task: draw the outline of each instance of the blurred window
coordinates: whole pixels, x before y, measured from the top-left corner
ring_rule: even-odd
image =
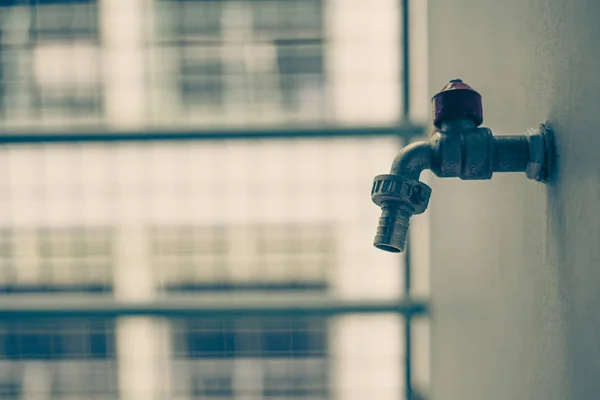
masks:
[[[39,118],[51,119],[99,116],[102,112],[102,90],[100,64],[98,12],[96,0],[0,0],[0,116],[10,121],[28,121]]]
[[[0,360],[56,360],[79,359],[110,359],[115,358],[114,343],[114,321],[110,320],[84,319],[76,320],[61,320],[61,325],[49,320],[35,320],[15,322],[6,322],[0,323]]]
[[[174,343],[175,392],[210,399],[262,394],[266,398],[326,399],[328,391],[328,377],[327,324],[323,318],[293,318],[182,319],[174,322]],[[318,291],[326,290],[329,272],[332,268],[335,248],[333,230],[327,225],[261,225],[242,227],[155,227],[151,229],[151,256],[165,289],[170,292],[218,290],[223,291],[255,290]]]
[[[327,355],[325,320],[318,318],[306,318],[274,319],[264,318],[252,320],[224,320],[194,319],[184,320],[182,332],[183,337],[177,337],[176,346],[186,346],[177,350],[175,354],[188,358],[285,358],[300,358],[323,357]]]
[[[221,1],[204,1],[184,0],[178,1],[166,0],[174,3],[173,10],[175,25],[174,30],[178,36],[184,37],[187,35],[196,35],[218,39],[221,34],[221,22],[223,11],[223,6]]]
[[[0,231],[0,291],[9,292],[106,292],[112,289],[113,245],[113,234],[110,228],[46,228],[33,231],[4,229]]]
[[[98,17],[97,4],[96,0],[29,0],[30,18],[30,30],[32,38],[38,41],[60,39],[68,41],[75,38],[80,39],[86,38],[93,41],[97,40],[99,35],[98,30]]]
[[[278,1],[250,1],[252,9],[253,19],[253,26],[256,31],[270,36],[282,38],[320,38],[323,32],[323,4],[322,0],[282,0]]]
[[[314,317],[312,318],[274,318],[225,320],[191,319],[179,322],[174,338],[176,360],[174,365],[179,366],[178,375],[185,378],[178,381],[177,392],[185,392],[186,384],[193,394],[202,398],[227,397],[261,392],[265,398],[293,398],[316,399],[326,398],[328,391],[328,369],[326,320]]]
[[[159,30],[163,39],[175,46],[178,61],[179,87],[180,98],[184,108],[239,105],[250,106],[266,105],[283,107],[283,111],[298,111],[312,106],[313,114],[321,108],[324,89],[323,4],[321,0],[243,1],[159,0],[160,12]]]
[[[205,46],[198,48],[190,46],[184,46],[180,51],[179,78],[179,88],[182,102],[188,106],[199,105],[203,105],[208,106],[223,103],[224,81],[224,66],[219,47],[213,46]]]
[[[284,226],[224,227],[155,227],[150,230],[151,258],[155,270],[164,290],[172,292],[182,291],[267,290],[326,290],[328,281],[328,277],[334,263],[335,250],[333,229],[326,225]]]
[[[58,325],[55,320],[39,319],[41,320],[5,321],[0,324],[0,399],[15,399],[29,398],[33,393],[50,398],[71,398],[88,399],[95,398],[116,399],[118,391],[114,333],[115,329],[114,320],[94,319],[78,319],[62,320]]]

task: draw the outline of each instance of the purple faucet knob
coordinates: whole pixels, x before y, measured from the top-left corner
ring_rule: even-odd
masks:
[[[435,127],[439,129],[444,120],[460,118],[471,118],[477,127],[483,122],[482,103],[481,95],[470,86],[459,79],[453,79],[432,98],[433,108],[433,122]]]

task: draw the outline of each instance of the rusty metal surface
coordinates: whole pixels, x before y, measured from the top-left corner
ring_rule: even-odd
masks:
[[[388,174],[375,176],[371,193],[374,203],[380,206],[385,202],[393,201],[405,203],[410,209],[412,214],[419,214],[424,212],[427,208],[431,192],[431,188],[420,181],[409,179],[402,175]]]
[[[401,175],[410,179],[418,180],[422,171],[431,168],[432,149],[428,142],[422,141],[418,141],[410,144],[404,147],[395,158],[391,166],[390,174],[397,175]]]
[[[529,144],[527,138],[521,135],[522,136],[499,136],[493,137],[493,162],[494,172],[521,172],[526,170],[529,160]]]
[[[493,161],[493,139],[492,132],[487,128],[478,128],[463,135],[463,163],[460,178],[466,180],[491,179],[494,170]]]
[[[444,129],[437,132],[430,138],[429,143],[432,150],[433,163],[431,169],[438,177],[458,177],[465,180],[478,179],[490,179],[493,171],[492,158],[493,144],[491,131],[486,128],[478,128],[468,119],[460,119],[455,126],[450,121],[443,124]]]

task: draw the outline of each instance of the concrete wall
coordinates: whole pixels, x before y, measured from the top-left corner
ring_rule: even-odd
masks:
[[[498,175],[488,182],[469,182],[450,179],[434,179],[431,211],[432,231],[431,289],[433,306],[432,325],[432,397],[437,400],[470,399],[591,399],[600,397],[600,231],[600,135],[596,126],[600,115],[600,3],[596,0],[430,0],[430,86],[432,91],[441,88],[450,78],[461,77],[483,95],[485,124],[496,133],[518,133],[547,119],[555,126],[559,156],[557,181],[547,186],[528,181],[522,174]]]

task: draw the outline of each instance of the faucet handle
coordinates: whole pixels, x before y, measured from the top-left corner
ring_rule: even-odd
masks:
[[[443,121],[448,119],[465,118],[472,119],[476,126],[480,126],[483,121],[482,102],[481,95],[469,85],[465,83],[460,79],[453,79],[445,86],[432,98],[433,108],[433,123],[436,128],[440,129]]]

